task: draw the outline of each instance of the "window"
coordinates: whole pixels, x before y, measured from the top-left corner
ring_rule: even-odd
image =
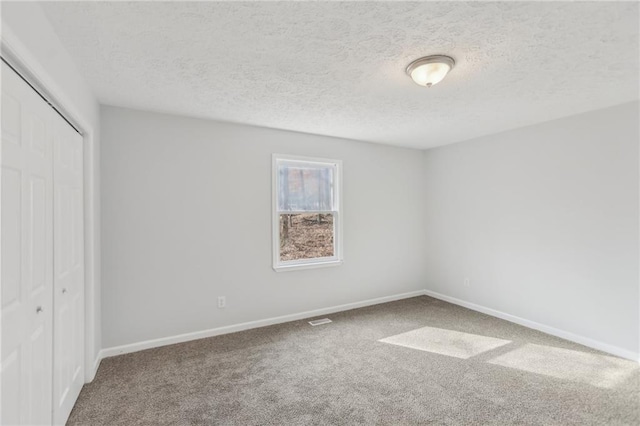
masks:
[[[342,242],[341,197],[341,161],[279,155],[273,154],[273,268],[278,271],[337,265],[342,264]]]

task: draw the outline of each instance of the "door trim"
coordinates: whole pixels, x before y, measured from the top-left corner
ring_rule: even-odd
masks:
[[[99,350],[95,350],[97,337],[95,331],[100,322],[98,311],[100,288],[100,263],[99,194],[99,155],[95,130],[84,111],[80,111],[73,101],[60,87],[46,70],[24,45],[8,26],[3,25],[0,37],[0,52],[7,62],[53,103],[60,112],[82,132],[84,147],[83,162],[84,172],[84,251],[85,273],[85,315],[84,322],[85,346],[84,351],[85,383],[92,381],[99,365]]]

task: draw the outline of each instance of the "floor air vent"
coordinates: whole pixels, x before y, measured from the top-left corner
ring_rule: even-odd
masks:
[[[310,321],[309,320],[309,324],[313,326],[321,325],[330,323],[332,322],[330,319],[326,318],[322,319],[321,319]]]

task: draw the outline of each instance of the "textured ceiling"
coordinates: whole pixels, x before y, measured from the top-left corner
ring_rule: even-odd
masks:
[[[638,2],[419,2],[295,2],[161,2],[55,2],[41,4],[59,36],[102,104],[157,111],[390,144],[424,148],[441,145],[638,99],[639,87]],[[444,81],[430,89],[417,86],[403,73],[406,65],[417,57],[432,54],[452,55],[458,64]]]

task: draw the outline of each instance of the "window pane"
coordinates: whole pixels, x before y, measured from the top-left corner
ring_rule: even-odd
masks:
[[[303,259],[308,259],[334,256],[334,235],[333,214],[280,214],[280,261],[287,261]]]
[[[278,166],[278,210],[283,211],[334,210],[334,205],[333,201],[334,195],[334,167],[331,165],[319,165],[311,163],[307,165],[303,163],[293,163],[281,162]]]

